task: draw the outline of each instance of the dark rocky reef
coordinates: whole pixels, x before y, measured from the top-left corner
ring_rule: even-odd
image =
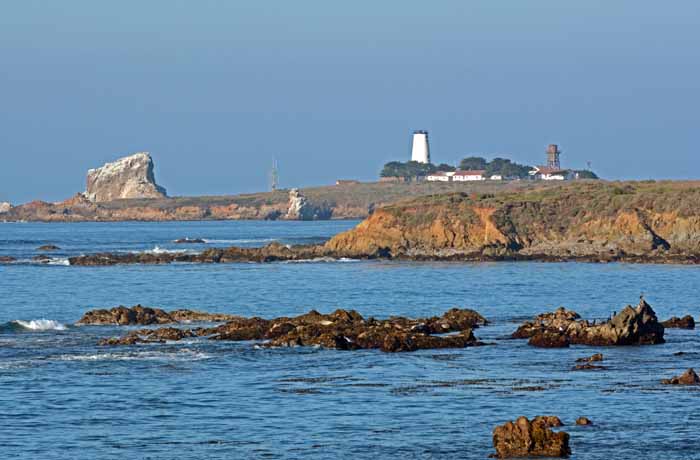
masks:
[[[339,309],[330,314],[322,314],[314,310],[296,317],[283,317],[272,319],[236,317],[222,325],[208,328],[180,329],[174,331],[170,328],[132,331],[124,337],[105,339],[99,343],[105,345],[130,345],[136,343],[161,342],[165,340],[177,340],[188,337],[206,337],[211,340],[225,340],[236,341],[259,340],[267,347],[312,346],[344,350],[377,349],[387,352],[414,351],[420,349],[455,348],[484,345],[475,338],[472,329],[488,323],[485,318],[473,310],[454,308],[439,317],[416,319],[396,317],[380,320],[373,318],[363,318],[358,312]]]
[[[167,264],[176,262],[195,263],[221,263],[244,262],[265,262],[303,260],[325,257],[333,257],[332,253],[324,250],[322,246],[288,246],[274,242],[263,247],[251,248],[231,247],[223,249],[219,248],[212,248],[196,254],[186,253],[152,253],[148,252],[138,253],[100,253],[73,257],[69,258],[70,265],[85,266],[93,266],[127,264]]]
[[[672,377],[671,379],[663,379],[661,384],[676,385],[700,385],[700,378],[692,367],[679,376]]]
[[[695,321],[691,315],[687,315],[680,318],[674,316],[667,320],[660,323],[666,328],[691,329],[695,329]]]
[[[601,346],[624,345],[644,345],[664,343],[664,326],[658,321],[655,313],[649,304],[642,299],[636,308],[628,306],[607,321],[600,324],[592,323],[586,320],[580,320],[580,316],[575,312],[567,310],[562,307],[553,312],[539,315],[532,321],[527,322],[522,325],[512,334],[512,338],[529,338],[529,344],[537,346],[556,347],[564,347],[574,344]]]
[[[140,305],[130,307],[121,306],[110,309],[99,309],[87,311],[77,323],[81,325],[144,325],[167,324],[189,322],[217,322],[230,321],[238,317],[232,315],[213,313],[209,313],[190,310],[178,310],[167,312],[158,308],[145,307]]]
[[[15,262],[16,260],[16,258],[9,256],[0,256],[0,263],[6,263]]]
[[[554,432],[550,427],[562,425],[559,420],[559,425],[552,425],[551,417],[536,417],[531,421],[523,416],[514,421],[509,421],[493,430],[493,444],[496,451],[495,457],[502,458],[554,457],[558,458],[567,457],[572,453],[569,444],[569,434],[565,432]],[[552,417],[558,421],[558,417]]]

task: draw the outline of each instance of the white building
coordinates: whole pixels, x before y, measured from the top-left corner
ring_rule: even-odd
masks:
[[[426,181],[434,181],[447,182],[451,181],[455,173],[453,172],[438,171],[428,174],[425,178]]]
[[[411,160],[421,163],[430,163],[430,156],[428,138],[428,131],[419,130],[418,131],[414,131],[412,143]]]
[[[462,170],[453,172],[452,181],[482,181],[486,179],[485,174],[485,170]]]
[[[536,179],[543,180],[570,180],[574,178],[574,176],[571,171],[562,169],[545,166],[535,166],[533,170],[529,171],[529,175]]]

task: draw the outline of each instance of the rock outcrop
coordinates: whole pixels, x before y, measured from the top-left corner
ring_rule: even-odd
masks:
[[[577,419],[575,423],[577,424],[575,425],[583,426],[592,425],[593,423],[589,418],[582,416]]]
[[[162,198],[166,196],[166,189],[156,184],[153,169],[153,162],[149,153],[142,152],[125,157],[96,169],[90,169],[87,174],[87,186],[85,195],[91,202],[106,202],[119,199],[148,198]]]
[[[472,329],[486,323],[485,319],[475,311],[466,309],[453,309],[438,317],[416,319],[393,317],[383,320],[362,317],[358,312],[339,309],[330,314],[321,314],[314,310],[296,317],[283,317],[272,319],[237,317],[221,325],[209,328],[182,329],[182,337],[206,337],[212,340],[243,341],[254,340],[265,341],[263,345],[269,347],[314,346],[343,350],[378,349],[387,352],[403,352],[421,349],[458,348],[482,345],[473,334]],[[131,345],[135,343],[159,342],[163,340],[177,340],[177,334],[168,329],[165,333],[160,329],[148,329],[133,331],[121,338],[111,338],[100,341],[101,345]],[[103,317],[108,321],[112,321],[113,315],[102,311],[97,314],[99,322]],[[133,324],[121,319],[121,324]]]
[[[286,218],[292,220],[326,220],[331,218],[332,214],[332,209],[327,206],[319,206],[313,205],[299,189],[294,188],[289,191],[289,205]]]
[[[662,382],[663,384],[676,385],[700,385],[700,378],[692,367],[679,376],[673,377],[670,379],[663,379]]]
[[[8,202],[0,202],[0,214],[11,212],[9,211],[14,207]]]
[[[87,311],[77,323],[81,325],[146,325],[180,323],[195,322],[219,322],[230,321],[238,317],[232,315],[213,313],[209,313],[190,310],[178,310],[167,312],[158,308],[145,307],[140,305],[130,307],[121,306],[110,309],[99,309]]]
[[[691,330],[695,328],[695,321],[691,315],[687,315],[680,318],[674,316],[667,320],[660,323],[666,328],[691,329]]]
[[[501,426],[496,427],[493,431],[493,443],[497,458],[553,457],[558,458],[568,457],[571,453],[569,445],[569,435],[565,432],[554,432],[546,418],[538,417],[530,421],[522,415],[514,422],[510,421]]]
[[[690,203],[691,196],[700,200],[700,189],[696,187],[687,190],[601,184],[582,184],[545,192],[513,194],[451,194],[422,197],[378,209],[354,229],[338,235],[328,242],[328,247],[349,257],[381,251],[393,258],[464,260],[562,260],[642,262],[647,261],[697,263],[700,259],[700,211]],[[682,208],[664,199],[686,203]]]
[[[558,345],[581,344],[599,346],[626,345],[643,345],[664,343],[664,326],[658,322],[656,315],[650,305],[642,299],[637,307],[627,306],[609,320],[600,324],[595,324],[585,320],[579,320],[579,315],[575,312],[560,308],[554,312],[537,316],[534,320],[523,324],[512,334],[512,338],[529,338],[532,345],[544,344],[551,347]]]

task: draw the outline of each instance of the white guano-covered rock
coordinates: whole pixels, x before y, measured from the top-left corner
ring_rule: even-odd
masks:
[[[0,214],[9,212],[12,208],[13,206],[8,202],[0,202]]]
[[[161,198],[166,197],[166,190],[155,182],[153,170],[153,161],[149,153],[141,152],[120,159],[114,162],[106,164],[99,168],[89,170],[87,176],[87,187],[85,195],[90,201],[97,202],[109,201],[119,199],[148,198]]]

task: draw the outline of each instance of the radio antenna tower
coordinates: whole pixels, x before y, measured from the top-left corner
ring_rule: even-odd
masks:
[[[277,162],[275,158],[273,156],[272,164],[272,168],[270,172],[270,183],[271,189],[272,191],[276,191],[278,187],[278,183],[279,179]]]

